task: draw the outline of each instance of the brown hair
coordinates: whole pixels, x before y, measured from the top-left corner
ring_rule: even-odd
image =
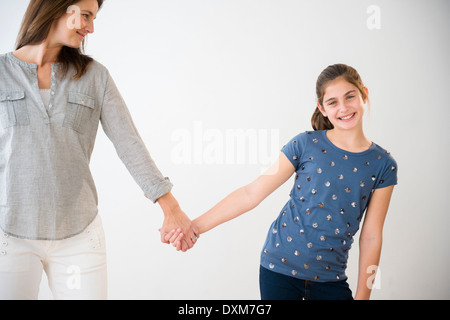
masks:
[[[360,92],[364,101],[367,97],[366,91],[364,89],[364,85],[358,72],[353,68],[347,65],[343,64],[334,64],[336,65],[331,65],[326,68],[322,72],[319,76],[316,83],[316,88],[317,102],[323,107],[323,100],[325,92],[326,86],[330,81],[334,80],[339,77],[343,77],[346,81],[354,85]],[[333,125],[328,118],[323,116],[318,107],[317,106],[311,119],[312,126],[314,130],[324,130],[333,129]]]
[[[66,13],[68,7],[80,1],[78,0],[30,0],[29,4],[23,19],[16,43],[16,50],[28,45],[32,45],[39,44],[47,38],[53,22]],[[61,49],[58,57],[58,61],[62,66],[61,71],[63,76],[66,75],[71,63],[77,72],[73,77],[74,81],[80,79],[86,72],[89,65],[94,59],[84,54],[84,38],[81,47],[76,49],[65,46]],[[105,0],[97,0],[99,9]]]

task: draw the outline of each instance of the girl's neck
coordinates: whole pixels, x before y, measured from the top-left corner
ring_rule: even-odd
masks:
[[[326,132],[327,138],[337,147],[344,150],[351,152],[357,153],[365,151],[370,148],[372,143],[364,134],[363,129],[357,130],[347,130],[331,129]]]

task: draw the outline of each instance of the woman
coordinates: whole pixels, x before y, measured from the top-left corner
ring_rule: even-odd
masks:
[[[355,235],[365,214],[360,240],[359,277],[355,299],[366,299],[370,297],[373,274],[380,260],[383,227],[393,189],[397,181],[397,164],[390,154],[366,137],[363,130],[363,118],[368,92],[356,70],[346,65],[338,64],[327,67],[319,76],[316,84],[317,106],[312,118],[313,131],[304,132],[291,139],[283,148],[278,160],[268,171],[253,182],[235,191],[194,221],[201,234],[256,207],[259,203],[296,173],[294,184],[289,199],[270,228],[261,254],[260,283],[261,299],[353,299],[345,272],[347,265],[348,254]],[[179,248],[178,240],[183,238],[179,231],[173,230],[164,237]]]
[[[149,199],[160,204],[165,216],[162,230],[180,229],[187,235],[181,249],[186,251],[196,240],[195,229],[171,193],[172,185],[168,178],[164,178],[147,151],[133,123],[126,106],[107,69],[82,53],[85,36],[94,32],[94,20],[104,0],[31,0],[24,17],[18,37],[16,50],[0,56],[0,182],[0,241],[0,299],[37,299],[42,270],[47,273],[50,287],[56,299],[105,299],[107,295],[106,270],[106,256],[103,231],[97,207],[97,195],[89,166],[99,122],[114,145],[119,156],[133,177]]]

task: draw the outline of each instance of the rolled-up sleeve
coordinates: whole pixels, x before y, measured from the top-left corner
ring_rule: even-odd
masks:
[[[171,191],[173,186],[168,177],[164,177],[157,167],[138,132],[134,124],[129,111],[109,72],[103,102],[100,119],[104,132],[112,142],[118,155],[134,179],[143,191],[146,197],[155,202],[162,196]]]

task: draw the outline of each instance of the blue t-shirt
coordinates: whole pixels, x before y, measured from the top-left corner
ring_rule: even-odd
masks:
[[[373,142],[368,150],[358,153],[348,152],[337,147],[327,138],[326,131],[309,131],[298,135],[288,142],[281,150],[295,167],[296,173],[294,185],[291,191],[289,200],[282,209],[278,217],[271,225],[261,255],[261,265],[269,270],[297,278],[322,282],[348,279],[345,274],[349,250],[353,241],[353,237],[358,230],[364,213],[375,189],[397,184],[397,165],[390,153]]]

